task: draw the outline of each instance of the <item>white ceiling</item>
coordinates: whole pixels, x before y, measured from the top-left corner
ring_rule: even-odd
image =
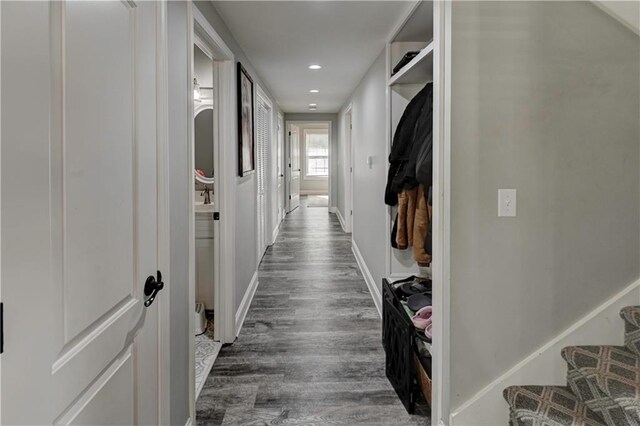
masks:
[[[317,103],[317,112],[336,112],[340,109],[385,45],[386,39],[413,2],[396,1],[213,1],[215,6],[236,39],[285,112],[309,112],[309,103]],[[321,64],[323,69],[315,71],[307,69],[310,64]],[[316,94],[309,93],[309,89],[317,89],[321,92]]]

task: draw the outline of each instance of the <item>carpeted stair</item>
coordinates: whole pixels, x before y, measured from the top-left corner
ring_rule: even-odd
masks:
[[[624,307],[619,314],[625,323],[625,346],[573,346],[564,348],[561,353],[568,366],[567,387],[555,386],[512,386],[504,390],[504,396],[510,406],[510,425],[515,426],[640,426],[640,306]]]

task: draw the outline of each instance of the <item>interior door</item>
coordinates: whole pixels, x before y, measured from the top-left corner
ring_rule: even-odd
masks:
[[[269,113],[268,106],[258,97],[256,116],[257,124],[257,149],[258,159],[257,163],[258,167],[257,174],[257,203],[258,225],[258,258],[260,259],[265,252],[267,247],[266,228],[266,175],[267,155],[267,148],[269,141]]]
[[[300,180],[301,176],[300,149],[300,130],[298,126],[292,124],[290,127],[290,161],[289,165],[290,169],[290,212],[299,206],[300,198]]]
[[[284,125],[282,117],[278,116],[278,130],[277,153],[277,179],[278,213],[277,212],[278,221],[282,221],[284,218],[285,210],[284,203],[285,191],[284,178],[283,161],[284,139],[283,129]]]
[[[158,303],[145,307],[144,282],[158,270],[158,175],[164,172],[157,165],[158,128],[156,120],[157,54],[161,3],[127,1],[123,2],[1,2],[2,71],[1,187],[1,276],[5,339],[1,380],[1,424],[55,424],[110,425],[159,424]]]

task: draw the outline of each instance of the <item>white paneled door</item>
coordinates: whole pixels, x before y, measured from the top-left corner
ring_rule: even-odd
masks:
[[[159,204],[159,176],[165,176],[157,156],[161,129],[158,119],[159,56],[164,4],[158,2],[135,2],[130,0],[98,2],[4,2],[0,5],[2,50],[1,161],[1,294],[4,305],[4,352],[1,357],[1,424],[52,424],[111,425],[160,424],[158,302],[168,291],[160,291],[155,302],[145,308],[145,281],[152,290],[159,265]]]
[[[289,211],[293,210],[299,206],[300,198],[301,161],[300,156],[300,128],[296,125],[291,124],[289,134],[290,142],[290,160],[289,164],[290,170],[290,194]]]
[[[267,187],[268,183],[269,147],[271,143],[271,108],[264,97],[259,94],[257,98],[256,117],[257,181],[257,198],[258,232],[258,259],[261,259],[269,244],[267,220]]]

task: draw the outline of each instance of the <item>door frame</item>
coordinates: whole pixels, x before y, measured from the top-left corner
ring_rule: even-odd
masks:
[[[333,140],[333,122],[330,120],[286,120],[285,125],[287,136],[290,129],[291,124],[300,126],[307,124],[327,124],[328,128],[328,171],[329,169],[327,180],[328,210],[333,212],[331,204],[333,199],[332,196],[332,160],[333,154],[332,150]],[[289,201],[290,191],[290,184],[291,172],[290,167],[287,166],[285,176],[286,176],[285,197],[285,203],[287,207],[287,211],[290,211]],[[285,149],[286,155],[285,160],[285,164],[289,164],[291,151],[290,142],[290,138],[285,139]],[[302,139],[300,139],[300,152],[301,170],[305,170],[302,166],[302,162],[304,158],[302,147],[303,146]],[[304,173],[301,172],[300,180],[303,180]]]
[[[434,2],[434,23],[433,104],[433,156],[434,160],[433,177],[433,239],[434,255],[432,261],[432,274],[434,285],[434,323],[433,332],[434,362],[433,381],[435,390],[432,399],[432,426],[452,425],[450,400],[451,396],[450,379],[450,319],[451,313],[450,286],[451,184],[451,115],[452,65],[451,61],[452,41],[451,37],[452,25],[452,2]]]
[[[189,331],[195,330],[195,319],[193,313],[195,306],[195,193],[192,179],[194,163],[194,135],[193,62],[193,47],[196,42],[204,42],[214,55],[214,74],[218,91],[214,96],[215,112],[219,130],[214,141],[214,167],[217,172],[214,195],[214,205],[217,205],[220,219],[214,222],[214,306],[216,314],[214,325],[214,338],[224,344],[234,342],[236,335],[234,291],[235,275],[235,205],[236,145],[237,138],[234,108],[230,107],[235,100],[235,55],[196,6],[192,2],[188,2],[189,30],[187,72],[185,87],[188,93],[188,106],[189,116],[187,128],[187,146],[189,163],[185,165],[188,176],[189,206],[189,290],[188,305]],[[189,341],[189,385],[190,419],[191,424],[195,424],[195,335],[191,333]],[[229,143],[218,143],[225,140]]]
[[[158,195],[158,266],[166,277],[170,277],[170,211],[169,134],[168,123],[169,107],[168,103],[169,95],[168,60],[168,25],[167,2],[162,0],[156,9],[156,19],[158,32],[157,41],[157,86],[156,109],[157,115],[156,120],[158,147],[157,151]],[[166,291],[158,300],[158,315],[159,339],[158,348],[160,352],[158,356],[159,379],[159,419],[161,424],[166,424],[170,422],[171,389],[170,380],[171,362],[170,364],[171,342],[170,336],[171,320],[170,308],[171,304],[170,291]]]
[[[263,246],[260,246],[261,239],[259,235],[257,241],[257,254],[258,266],[272,239],[272,232],[269,232],[270,225],[269,214],[271,207],[270,197],[272,190],[270,183],[271,169],[268,159],[273,141],[273,126],[274,108],[273,104],[264,90],[259,84],[256,84],[256,105],[255,109],[257,112],[257,101],[259,100],[267,106],[268,110],[268,139],[265,143],[265,153],[268,153],[264,158],[260,159],[260,154],[257,149],[257,134],[256,137],[256,164],[260,161],[264,162],[264,168],[265,172],[264,181],[264,221],[264,225],[262,228],[262,236]],[[260,231],[260,219],[258,209],[256,207],[256,229]],[[257,114],[254,114],[254,129],[257,129]],[[256,187],[256,202],[259,195],[257,185]],[[256,174],[256,186],[259,177]]]
[[[351,233],[353,228],[353,165],[354,167],[353,160],[353,104],[350,103],[345,109],[342,116],[343,128],[343,139],[345,143],[343,150],[346,160],[343,167],[343,172],[345,176],[345,212],[338,212],[344,215],[343,220],[346,233]]]
[[[275,242],[278,230],[279,230],[280,224],[284,219],[286,215],[286,177],[285,168],[286,164],[285,141],[285,136],[286,128],[283,114],[279,112],[277,118],[278,127],[277,142],[277,150],[281,153],[280,160],[276,173],[278,172],[278,168],[282,176],[277,175],[278,180],[281,176],[283,180],[282,187],[283,195],[281,203],[277,197],[279,207],[279,212],[274,229],[274,234],[273,241]],[[278,161],[277,154],[276,155],[276,162]],[[276,184],[276,191],[278,191],[277,186],[277,181]],[[279,197],[279,193],[275,194]]]

